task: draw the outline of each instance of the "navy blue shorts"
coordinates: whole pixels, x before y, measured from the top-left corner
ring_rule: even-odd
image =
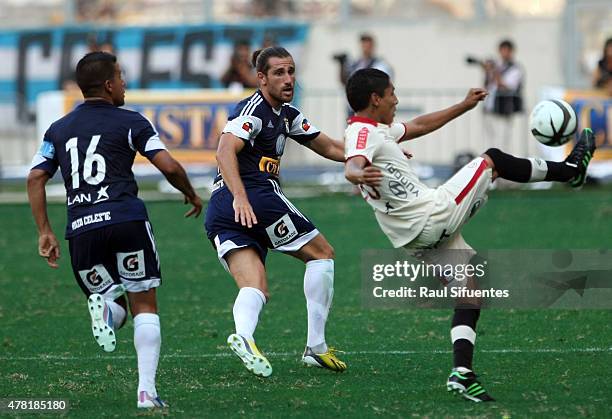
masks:
[[[282,192],[278,182],[269,179],[270,187],[251,187],[246,190],[249,201],[259,222],[251,228],[243,226],[234,220],[233,195],[225,186],[212,194],[206,213],[205,226],[208,238],[213,243],[222,264],[227,270],[227,266],[223,258],[231,250],[244,247],[253,247],[258,253],[264,263],[268,249],[284,252],[297,251],[319,234],[314,224],[297,209]]]
[[[152,228],[148,221],[132,221],[107,226],[82,233],[69,239],[69,248],[74,275],[83,292],[88,296],[94,293],[112,295],[116,292],[124,289],[129,292],[143,292],[160,285],[161,281],[159,259],[156,249]]]

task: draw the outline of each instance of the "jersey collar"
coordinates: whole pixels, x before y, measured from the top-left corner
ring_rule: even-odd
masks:
[[[351,124],[356,123],[356,122],[369,124],[375,126],[375,127],[379,125],[380,124],[376,121],[372,119],[366,117],[358,116],[352,116],[348,118],[348,123]]]
[[[101,98],[100,99],[96,98],[96,99],[85,100],[79,104],[79,106],[84,105],[96,105],[96,106],[100,105],[104,105],[111,106],[115,107],[115,105]]]
[[[259,88],[256,92],[262,98],[264,103],[270,108],[275,115],[280,116],[283,104],[281,104],[281,107],[277,110],[268,102],[263,94]]]

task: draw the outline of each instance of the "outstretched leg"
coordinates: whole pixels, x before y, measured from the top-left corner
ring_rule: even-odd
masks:
[[[580,187],[585,183],[587,168],[596,148],[594,135],[591,129],[587,128],[582,131],[580,138],[567,158],[561,162],[546,161],[539,158],[517,158],[496,148],[492,148],[486,151],[482,156],[493,170],[494,178],[498,176],[505,179],[521,183],[545,181],[569,182],[572,187]]]

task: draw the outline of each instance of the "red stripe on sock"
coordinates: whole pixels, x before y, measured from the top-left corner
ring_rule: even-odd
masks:
[[[483,158],[483,160],[477,169],[474,175],[470,180],[466,186],[459,194],[455,199],[457,205],[461,202],[474,186],[478,179],[482,174],[487,167],[487,162]]]

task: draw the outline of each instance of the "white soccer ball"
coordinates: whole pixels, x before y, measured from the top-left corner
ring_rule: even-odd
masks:
[[[545,100],[538,103],[533,109],[530,116],[529,126],[531,132],[538,141],[547,146],[559,146],[564,144],[571,140],[577,129],[577,117],[575,112],[571,106],[566,102],[561,100]]]

